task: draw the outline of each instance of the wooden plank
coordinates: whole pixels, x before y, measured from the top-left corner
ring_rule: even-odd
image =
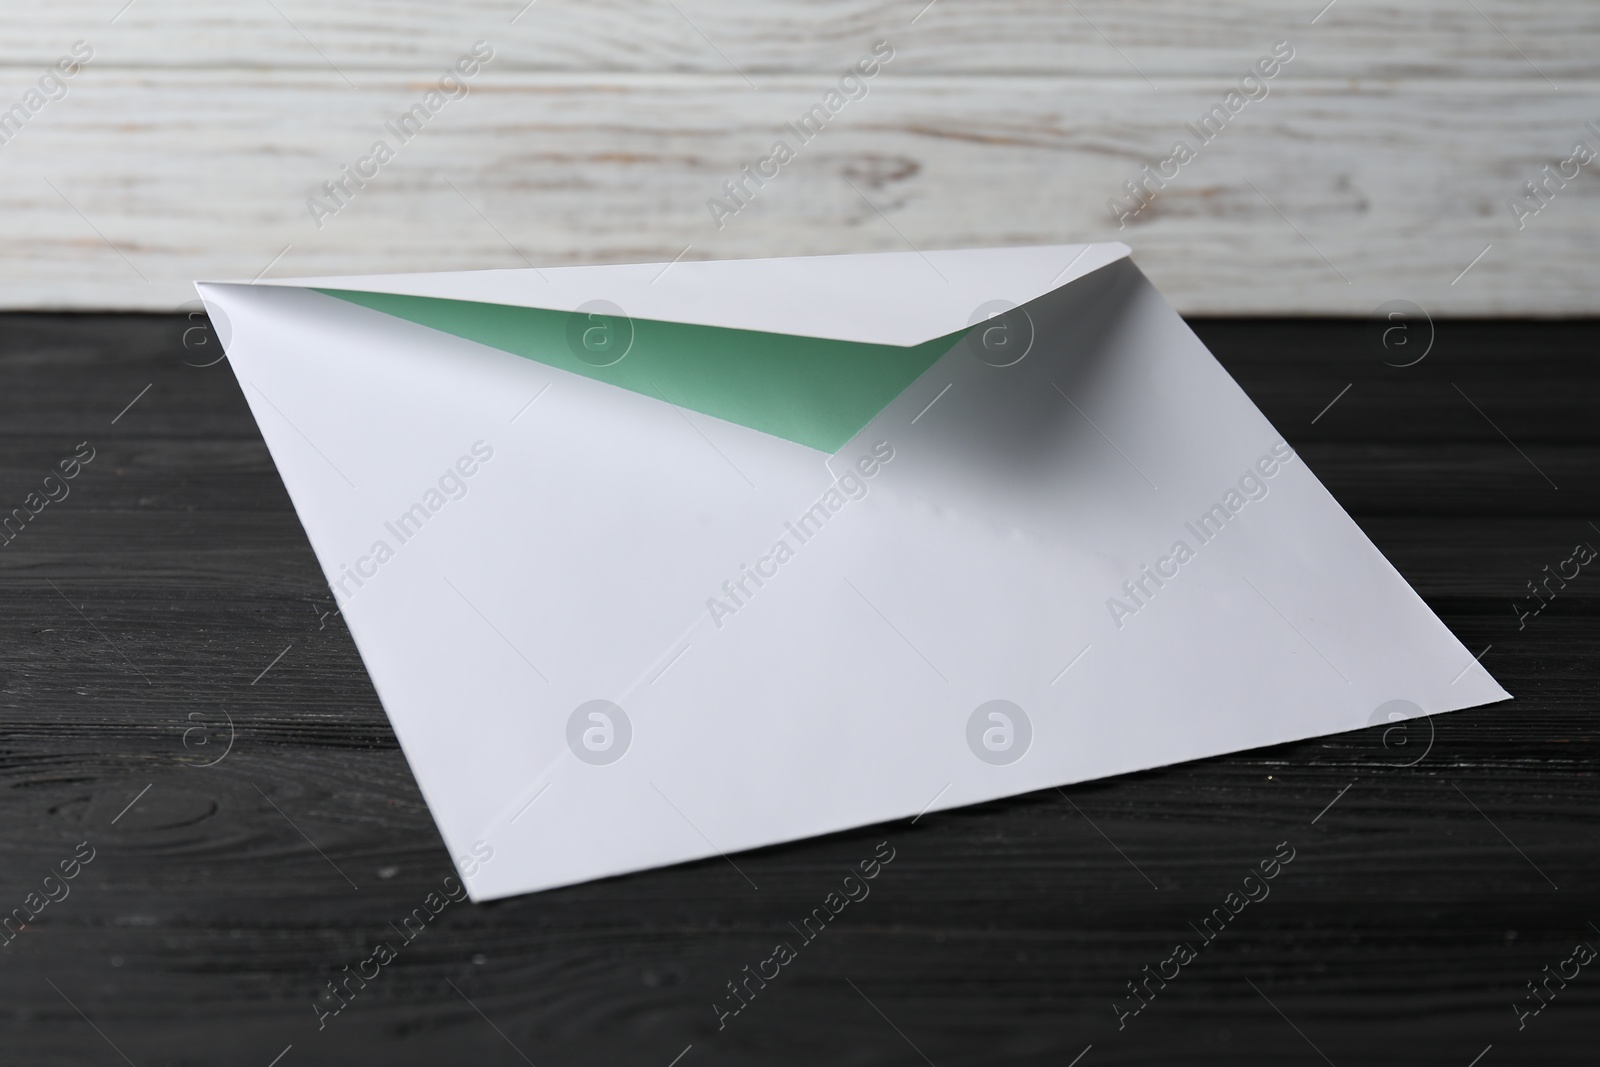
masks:
[[[1508,1007],[1589,933],[1582,905],[1600,889],[1595,693],[1600,685],[1600,604],[1585,575],[1521,631],[1507,603],[1590,516],[1593,489],[1556,492],[1541,512],[1516,487],[1521,458],[1470,418],[1448,382],[1486,398],[1506,429],[1596,457],[1594,324],[1452,324],[1420,371],[1446,368],[1446,377],[1360,378],[1345,417],[1289,431],[1303,402],[1365,361],[1358,326],[1296,321],[1198,323],[1226,367],[1296,441],[1313,434],[1306,461],[1360,514],[1363,527],[1454,630],[1518,699],[1441,717],[1421,763],[1372,729],[1229,756],[1005,801],[739,855],[757,893],[718,859],[478,906],[451,905],[321,1029],[311,999],[361,959],[450,872],[443,847],[342,623],[323,626],[305,601],[320,573],[231,374],[184,349],[181,316],[0,316],[0,492],[22,494],[63,446],[89,437],[102,454],[0,557],[0,910],[15,907],[84,839],[98,851],[70,889],[0,953],[7,1063],[64,1067],[129,1062],[254,1064],[284,1067],[538,1063],[669,1064],[692,1044],[678,1066],[921,1063],[896,1027],[935,1063],[1032,1063],[1131,1064],[1321,1063],[1296,1026],[1334,1063],[1412,1067],[1424,1048],[1442,1063],[1522,1063],[1591,1063],[1600,997],[1577,979],[1520,1031]],[[897,857],[859,902],[722,1030],[709,1006],[882,840]],[[1297,850],[1265,901],[1254,904],[1122,1030],[1110,1008],[1282,840]],[[221,744],[224,709],[238,725],[235,749],[213,769],[196,767],[195,724]]]
[[[836,71],[855,61],[877,39],[891,40],[898,50],[894,69],[914,74],[967,73],[1129,77],[1234,77],[1281,38],[1301,50],[1294,72],[1314,77],[1389,78],[1551,78],[1557,82],[1600,76],[1600,60],[1588,45],[1600,31],[1600,11],[1578,0],[1525,4],[1483,0],[1475,6],[1452,0],[1381,3],[1339,0],[1319,16],[1328,0],[1236,0],[1224,6],[1187,0],[1086,0],[1074,6],[1051,0],[830,0],[824,3],[789,0],[753,5],[730,0],[604,0],[575,3],[544,0],[462,0],[443,5],[415,0],[276,0],[273,5],[216,0],[139,0],[110,24],[124,0],[104,0],[92,16],[80,5],[36,4],[8,13],[0,65],[29,69],[50,62],[74,39],[88,39],[100,52],[96,64],[134,68],[263,68],[326,71],[331,63],[364,87],[366,72],[411,72],[419,78],[447,65],[475,39],[489,40],[496,48],[495,71],[727,73],[735,67],[760,85],[765,74]]]
[[[832,0],[828,3],[624,0],[580,4],[505,0],[240,4],[226,0],[142,0],[91,14],[78,6],[36,5],[10,14],[0,49],[0,104],[17,99],[75,39],[92,42],[95,60],[5,148],[0,202],[27,238],[0,250],[0,307],[172,307],[190,298],[190,277],[253,275],[287,246],[278,274],[519,265],[496,226],[539,263],[669,259],[693,244],[690,255],[743,256],[905,247],[840,179],[850,175],[887,200],[878,206],[919,247],[1112,237],[1132,239],[1146,268],[1184,311],[1362,313],[1399,294],[1439,313],[1593,314],[1600,296],[1582,281],[1595,210],[1592,187],[1580,182],[1519,233],[1503,201],[1544,164],[1561,159],[1597,110],[1599,9],[1573,0],[1527,5],[1428,0],[1412,4],[1235,2],[1222,9],[1190,0],[915,2]],[[728,232],[706,232],[705,199],[879,39],[893,42],[896,56],[859,104]],[[306,230],[305,197],[381,134],[381,122],[414,103],[443,68],[480,38],[496,48],[471,101],[455,102],[352,209],[322,231]],[[1259,102],[1130,228],[1112,232],[1105,202],[1278,39],[1292,42],[1297,55]],[[1309,245],[1241,178],[1251,178],[1317,245]],[[1459,286],[1440,286],[1492,242],[1495,246]],[[443,183],[471,187],[490,225]]]
[[[10,230],[0,253],[0,306],[172,308],[193,297],[189,279],[428,270],[581,262],[708,258],[1125,239],[1154,281],[1186,312],[1366,314],[1387,299],[1409,298],[1434,314],[1594,314],[1600,307],[1591,272],[1600,194],[1587,178],[1571,183],[1520,231],[1504,202],[1545,163],[1560,160],[1600,108],[1600,85],[1585,83],[1556,96],[1539,80],[1368,85],[1285,79],[1269,98],[1248,105],[1126,229],[1114,225],[1107,201],[1171,146],[1221,96],[1213,80],[1168,81],[1158,94],[1141,82],[1047,77],[887,77],[841,114],[719,231],[706,203],[746,163],[756,162],[827,87],[814,76],[771,78],[760,93],[729,76],[505,74],[443,109],[411,143],[401,144],[384,126],[421,98],[417,82],[387,75],[358,93],[330,72],[106,70],[36,116],[6,147],[0,199]],[[385,137],[398,154],[348,205],[317,228],[307,200]]]

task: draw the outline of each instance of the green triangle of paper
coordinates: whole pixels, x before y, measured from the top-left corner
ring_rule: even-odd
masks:
[[[327,295],[622,388],[738,424],[832,454],[844,445],[891,401],[953,346],[959,332],[910,347],[842,341],[595,314],[528,308],[446,299],[323,289]]]

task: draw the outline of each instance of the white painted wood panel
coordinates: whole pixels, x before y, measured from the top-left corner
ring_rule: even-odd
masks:
[[[524,11],[525,0],[138,0],[112,23],[108,22],[128,0],[102,0],[25,4],[9,0],[0,42],[0,65],[38,66],[76,38],[92,41],[108,62],[131,66],[344,70],[360,85],[362,71],[429,73],[478,38],[494,43],[503,69],[594,73],[601,71],[728,73],[732,64],[759,84],[763,73],[828,71],[844,66],[880,37],[896,43],[904,68],[916,73],[1034,74],[1117,77],[1228,76],[1281,38],[1306,46],[1305,72],[1323,77],[1538,77],[1531,60],[1556,80],[1600,76],[1600,6],[1584,0],[1398,0],[1338,0],[1312,24],[1328,0],[935,0],[735,0],[538,0]]]
[[[510,26],[520,4],[275,0],[314,47],[264,2],[139,0],[110,25],[122,0],[9,12],[0,43],[0,111],[76,38],[95,41],[96,59],[0,149],[0,307],[177,307],[199,277],[349,273],[628,260],[728,257],[1118,238],[1185,312],[1365,312],[1401,296],[1437,314],[1600,313],[1594,264],[1600,196],[1588,167],[1519,231],[1504,200],[1582,137],[1600,149],[1600,74],[1594,68],[1600,12],[1592,3],[1478,3],[1514,46],[1466,2],[1383,5],[1341,0],[1311,26],[1320,4],[1078,3],[1114,48],[1068,4],[941,0],[911,25],[922,3],[678,3],[693,26],[665,2],[540,0]],[[827,90],[839,71],[881,37],[896,41],[896,59],[720,231],[705,202]],[[1282,38],[1295,42],[1296,59],[1123,230],[1105,203],[1146,163],[1156,163],[1250,62]],[[496,41],[497,58],[408,145],[383,126],[420,98],[433,76],[477,38]],[[319,230],[305,202],[385,136],[397,157]]]

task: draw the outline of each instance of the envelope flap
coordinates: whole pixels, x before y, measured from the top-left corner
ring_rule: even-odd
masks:
[[[1000,303],[1018,306],[1130,254],[1125,244],[1109,243],[786,258],[537,268],[459,272],[261,280],[265,284],[452,300],[569,312],[605,300],[631,318],[909,348],[965,329]]]
[[[713,327],[673,322],[435,298],[329,289],[321,293],[620,388],[833,454],[946,352],[958,340],[958,333],[906,347]]]

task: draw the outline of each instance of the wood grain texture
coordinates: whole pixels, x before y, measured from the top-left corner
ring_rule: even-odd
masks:
[[[1177,0],[978,0],[781,0],[755,5],[729,0],[535,0],[456,0],[446,6],[421,0],[286,0],[244,5],[225,0],[140,0],[113,23],[109,21],[126,0],[27,7],[9,14],[0,63],[24,68],[48,62],[75,38],[94,42],[106,64],[151,68],[265,67],[326,71],[331,65],[350,74],[412,70],[419,78],[447,64],[475,38],[494,43],[500,65],[521,71],[729,73],[824,73],[844,68],[874,40],[892,40],[904,65],[924,74],[1073,74],[1086,77],[1234,76],[1279,38],[1305,44],[1314,73],[1355,78],[1457,77],[1537,78],[1540,68],[1556,81],[1600,77],[1600,60],[1585,43],[1600,32],[1600,16],[1590,4],[1561,0],[1533,4],[1478,0],[1477,6],[1445,0],[1392,3],[1339,0],[1311,24],[1328,1],[1235,0],[1223,6]]]
[[[1044,0],[736,4],[647,0],[431,3],[144,1],[98,3],[36,6],[10,14],[0,49],[0,112],[76,39],[93,43],[95,60],[0,149],[0,202],[12,239],[0,246],[0,308],[175,308],[193,299],[192,279],[614,262],[1124,239],[1143,267],[1185,313],[1368,313],[1387,299],[1410,298],[1437,315],[1593,315],[1600,307],[1591,267],[1600,197],[1586,169],[1520,230],[1505,202],[1546,164],[1560,162],[1600,112],[1599,13],[1576,0],[1521,5],[1437,0],[1402,5],[1343,0],[1328,8],[1247,0],[1221,7],[1182,0],[1065,4]],[[706,204],[879,39],[894,43],[895,59],[753,203],[719,230]],[[1291,41],[1296,58],[1136,219],[1119,229],[1106,203],[1178,139],[1277,40]],[[474,40],[492,41],[496,58],[340,213],[317,227],[306,202],[346,164],[354,164]]]
[[[1593,300],[1589,214],[1600,200],[1593,186],[1574,184],[1520,232],[1502,202],[1543,157],[1581,131],[1581,108],[1552,108],[1547,89],[1461,84],[1439,93],[1288,84],[1243,113],[1124,231],[1113,225],[1105,201],[1147,161],[1159,159],[1215,96],[1215,89],[1171,84],[1163,94],[1034,78],[887,80],[813,142],[721,230],[705,204],[820,94],[814,82],[797,78],[755,94],[733,80],[709,76],[590,80],[577,92],[564,77],[509,76],[449,106],[340,212],[317,226],[306,201],[387,133],[384,127],[417,92],[400,82],[359,94],[318,74],[157,73],[91,83],[21,133],[1,187],[14,228],[6,300],[45,304],[82,289],[88,302],[191,300],[190,278],[424,269],[463,269],[571,260],[667,260],[682,253],[707,258],[1120,238],[1132,242],[1141,265],[1181,308],[1369,311],[1388,298],[1407,297],[1436,313],[1558,312]],[[124,123],[130,93],[152,105],[135,130]],[[1459,166],[1479,145],[1490,123],[1497,155]],[[1491,241],[1496,246],[1456,285],[1451,281]]]
[[[332,609],[313,557],[231,374],[208,353],[181,316],[0,316],[0,503],[17,500],[81,440],[98,450],[62,503],[49,505],[0,555],[0,909],[18,906],[78,841],[92,841],[97,858],[0,956],[5,1062],[39,1067],[115,1063],[213,1065],[298,1065],[627,1063],[697,1065],[997,1063],[1098,1064],[1466,1064],[1492,1043],[1483,1063],[1592,1064],[1600,985],[1587,970],[1520,1032],[1510,1005],[1591,930],[1600,866],[1595,698],[1600,660],[1600,577],[1586,572],[1521,630],[1509,605],[1528,581],[1590,539],[1600,451],[1594,324],[1447,323],[1423,364],[1387,368],[1366,348],[1361,323],[1198,321],[1199,333],[1402,572],[1517,700],[1442,717],[1398,747],[1375,729],[1238,754],[740,855],[755,892],[719,859],[475,907],[454,904],[320,1032],[311,998],[451,873],[446,854],[348,636]],[[872,889],[720,1032],[710,1004],[882,840],[897,852]],[[1122,1031],[1110,1006],[1146,964],[1154,966],[1281,840],[1297,850],[1266,901],[1251,906]],[[1478,402],[1515,446],[1464,403],[1456,386]]]

